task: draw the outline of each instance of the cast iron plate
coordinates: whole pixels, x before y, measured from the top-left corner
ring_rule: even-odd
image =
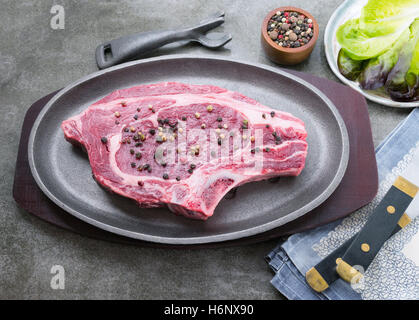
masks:
[[[237,239],[267,231],[298,218],[316,207],[329,197],[339,184],[346,170],[349,154],[349,142],[346,127],[336,108],[325,95],[304,80],[274,68],[232,60],[209,57],[172,56],[131,62],[92,74],[66,87],[50,100],[39,115],[32,129],[29,140],[28,155],[32,173],[38,185],[51,200],[71,214],[99,228],[125,236],[158,243],[179,244],[192,244],[216,242]],[[309,150],[305,168],[299,177],[283,178],[275,184],[264,181],[247,184],[239,188],[235,198],[222,200],[212,217],[205,222],[188,219],[174,215],[167,208],[151,209],[140,209],[133,201],[107,192],[92,179],[90,166],[86,155],[81,149],[74,147],[64,139],[60,126],[63,120],[79,113],[91,104],[115,90],[142,84],[158,83],[164,81],[175,81],[193,84],[211,84],[242,93],[268,106],[292,113],[305,122],[308,135]]]

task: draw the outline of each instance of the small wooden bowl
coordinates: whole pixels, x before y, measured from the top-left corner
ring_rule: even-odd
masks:
[[[319,27],[317,22],[311,14],[304,10],[294,7],[281,7],[270,11],[263,21],[262,28],[262,34],[261,38],[262,46],[269,59],[278,64],[287,65],[294,65],[299,63],[308,58],[312,51],[318,38],[319,31]],[[284,48],[273,41],[268,34],[267,28],[269,20],[275,15],[277,11],[286,12],[294,11],[302,14],[312,20],[313,28],[313,38],[306,44],[297,48]]]

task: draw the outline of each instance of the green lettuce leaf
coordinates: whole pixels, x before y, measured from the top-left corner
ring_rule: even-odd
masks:
[[[367,4],[363,9],[360,18],[349,20],[339,27],[336,34],[338,42],[350,58],[356,60],[365,60],[373,58],[389,50],[392,45],[419,15],[419,0],[369,0]]]
[[[360,19],[360,28],[369,36],[374,37],[386,35],[397,32],[397,30],[406,28],[408,26],[419,16],[419,0],[371,0],[363,7]]]
[[[389,34],[376,37],[371,37],[362,30],[359,26],[359,19],[353,19],[348,21],[339,27],[336,35],[339,43],[349,57],[354,60],[366,60],[378,56],[390,48],[393,44],[407,28]]]

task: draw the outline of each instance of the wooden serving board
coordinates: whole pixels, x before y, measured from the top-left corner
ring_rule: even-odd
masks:
[[[378,176],[367,105],[365,99],[353,89],[332,81],[307,74],[290,70],[285,70],[302,78],[318,88],[335,104],[346,124],[350,142],[350,152],[349,163],[343,180],[331,196],[321,205],[314,210],[295,220],[282,226],[264,233],[241,239],[223,242],[193,245],[169,245],[152,243],[133,239],[114,234],[95,227],[76,218],[57,206],[44,195],[37,185],[31,174],[28,161],[28,141],[31,129],[40,111],[56,92],[51,93],[34,103],[27,111],[22,129],[15,174],[13,193],[14,198],[18,205],[28,212],[42,219],[65,229],[93,238],[135,245],[155,247],[186,248],[198,248],[219,247],[254,243],[292,234],[320,226],[346,216],[352,212],[369,203],[375,196],[378,189]]]

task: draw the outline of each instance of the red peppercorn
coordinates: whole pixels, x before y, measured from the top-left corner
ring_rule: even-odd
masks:
[[[283,35],[278,35],[278,39],[282,39],[283,37]]]
[[[284,16],[287,17],[289,16],[289,13],[288,12],[284,12]]]
[[[309,24],[309,28],[312,28],[313,25],[311,24]]]

